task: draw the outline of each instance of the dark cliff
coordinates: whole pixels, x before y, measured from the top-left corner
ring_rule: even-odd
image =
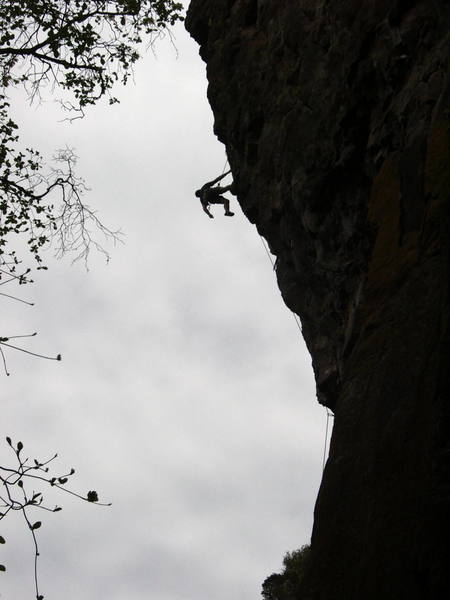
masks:
[[[449,267],[450,251],[449,52],[450,6],[446,0],[347,0],[192,0],[186,26],[200,45],[201,56],[207,64],[210,103],[215,117],[215,132],[226,148],[242,210],[268,242],[275,257],[278,283],[286,304],[301,317],[304,337],[312,356],[319,401],[335,411],[335,423],[329,457],[315,510],[310,566],[301,598],[319,600],[430,599],[450,596],[448,568],[450,561],[450,390]]]

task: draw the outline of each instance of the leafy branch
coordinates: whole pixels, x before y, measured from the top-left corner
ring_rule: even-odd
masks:
[[[83,117],[85,108],[106,96],[111,104],[119,101],[110,94],[115,83],[125,84],[133,74],[133,69],[145,42],[149,47],[182,17],[182,3],[170,0],[12,0],[0,3],[0,265],[14,273],[21,260],[15,253],[15,236],[26,236],[28,246],[40,269],[45,269],[39,251],[50,242],[55,242],[57,256],[70,252],[78,259],[87,260],[90,248],[94,247],[108,258],[108,254],[92,233],[94,229],[105,238],[117,241],[120,233],[104,226],[82,198],[87,189],[84,181],[75,175],[76,156],[71,148],[58,151],[54,159],[56,166],[45,170],[41,154],[34,149],[18,150],[18,126],[10,115],[9,89],[24,86],[30,101],[39,100],[43,92],[59,90],[63,96],[59,101],[64,108],[79,117]]]
[[[53,513],[63,510],[59,505],[52,507],[45,503],[42,491],[29,490],[28,485],[58,488],[63,492],[89,503],[94,503],[100,506],[110,506],[112,503],[101,503],[95,490],[89,490],[85,496],[65,487],[69,480],[76,472],[73,468],[67,473],[59,475],[51,475],[50,470],[51,464],[57,459],[57,454],[46,460],[42,461],[35,459],[31,460],[22,456],[23,446],[21,441],[14,445],[9,437],[5,439],[14,453],[17,464],[11,467],[0,466],[0,521],[4,519],[8,514],[15,512],[21,513],[31,534],[34,547],[34,576],[36,600],[41,600],[45,597],[39,592],[38,563],[38,558],[40,554],[36,532],[42,525],[42,521],[32,519],[31,514],[35,509]],[[4,544],[6,540],[0,534],[0,544]],[[0,571],[6,571],[6,567],[0,563]]]
[[[26,87],[31,99],[39,95],[44,86],[59,87],[72,95],[78,110],[95,103],[104,95],[108,95],[116,82],[126,83],[132,74],[133,66],[140,57],[140,47],[145,38],[150,46],[155,39],[181,19],[182,4],[171,0],[117,0],[113,1],[91,0],[14,0],[0,3],[0,80],[4,86],[21,84]],[[118,101],[110,95],[110,103]]]

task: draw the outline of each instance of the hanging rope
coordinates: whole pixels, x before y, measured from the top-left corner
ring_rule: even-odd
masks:
[[[322,469],[324,472],[327,455],[329,424],[330,418],[334,417],[334,414],[326,407],[327,414],[326,427],[324,444]],[[273,269],[275,270],[275,264],[265,241],[263,237],[260,234],[260,239],[271,264]],[[291,311],[297,326],[302,335],[301,323],[300,318],[292,311]]]
[[[325,437],[324,443],[323,458],[322,469],[324,472],[327,455],[328,438],[329,426],[330,418],[334,417],[334,415],[327,407],[326,409],[327,415]],[[273,270],[275,270],[275,263],[270,252],[268,247],[262,235],[259,235],[266,254],[271,264]],[[303,336],[300,318],[298,316],[294,311],[291,311],[297,327],[299,331]],[[223,175],[228,164],[228,159],[226,159],[222,172]]]
[[[263,237],[260,234],[259,238],[260,236],[261,241],[267,255],[272,266],[273,270],[275,270],[275,264],[269,250]],[[298,328],[301,334],[302,334],[301,322],[297,314],[292,311],[291,312]]]
[[[330,418],[334,417],[333,413],[327,408],[326,407],[327,414],[326,429],[324,445],[323,460],[322,470],[324,471],[325,467],[326,460],[327,454],[328,437],[329,423]]]
[[[324,472],[327,455],[329,424],[330,418],[334,417],[334,415],[327,407],[326,410],[327,414],[324,445],[323,454],[323,458],[322,469]],[[262,235],[259,235],[266,254],[271,264],[273,270],[276,269],[274,261],[267,245]],[[300,318],[298,316],[295,312],[291,310],[294,319],[297,327],[299,331],[303,336]],[[227,157],[222,170],[222,175],[224,174],[225,170],[229,164]]]

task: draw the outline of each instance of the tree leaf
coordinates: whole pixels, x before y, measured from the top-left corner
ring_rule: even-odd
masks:
[[[87,495],[87,500],[90,502],[98,502],[98,495],[96,491],[92,490],[93,491],[89,491]]]

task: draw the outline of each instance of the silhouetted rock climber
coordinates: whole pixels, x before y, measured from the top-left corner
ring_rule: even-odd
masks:
[[[225,216],[234,216],[234,213],[230,211],[230,201],[221,195],[228,191],[232,191],[233,184],[223,187],[212,187],[229,174],[231,170],[221,175],[212,181],[205,184],[198,190],[194,193],[200,200],[204,211],[211,219],[213,216],[209,210],[209,206],[213,204],[223,204],[225,211]]]

